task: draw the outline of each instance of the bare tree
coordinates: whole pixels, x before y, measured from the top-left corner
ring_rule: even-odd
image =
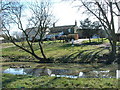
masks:
[[[0,32],[2,32],[2,27],[3,29],[2,24],[2,20],[3,14],[5,16],[6,15],[5,11],[6,13],[6,9],[7,11],[10,7],[11,2],[10,2],[6,0],[0,0]],[[5,12],[4,13],[4,14],[1,13]]]
[[[11,3],[12,2],[10,2],[6,0],[0,0],[0,13],[3,11],[7,10],[11,7],[9,7]]]
[[[8,15],[7,16],[8,18],[4,20],[3,20],[2,24],[3,24],[4,29],[6,29],[7,33],[6,35],[10,38],[11,42],[18,47],[27,52],[36,58],[37,59],[41,61],[39,62],[50,62],[47,60],[49,60],[44,53],[44,52],[42,44],[42,40],[46,33],[47,29],[49,26],[52,20],[51,19],[52,15],[50,11],[50,6],[49,2],[45,1],[41,1],[43,2],[35,2],[35,3],[31,5],[30,9],[32,16],[31,15],[29,19],[27,18],[25,19],[27,19],[29,23],[25,26],[30,29],[25,29],[24,26],[25,23],[24,22],[22,19],[23,19],[23,5],[19,2],[12,2],[11,6],[10,4],[10,8],[7,12]],[[10,28],[14,25],[16,25],[18,29],[22,31],[24,38],[27,44],[27,47],[23,46],[22,42],[21,44],[16,43],[12,37],[11,37],[9,28]],[[40,52],[41,53],[43,57],[41,57],[35,53],[34,44],[33,44],[35,39],[37,39],[35,38],[39,39],[38,44]],[[29,39],[31,36],[29,32],[31,32],[34,31],[32,39],[32,41],[29,40]],[[7,20],[7,24],[6,22]]]
[[[108,40],[109,40],[111,46],[111,50],[109,58],[108,63],[111,63],[115,61],[116,59],[116,48],[117,38],[115,33],[115,29],[116,25],[115,27],[115,23],[114,20],[115,22],[115,17],[116,15],[119,16],[118,14],[118,10],[120,13],[120,7],[119,9],[118,2],[115,0],[114,1],[114,2],[110,0],[99,1],[95,0],[94,1],[92,0],[90,3],[90,0],[89,1],[85,1],[81,0],[82,4],[91,15],[92,13],[92,16],[95,16],[100,22],[106,32]]]

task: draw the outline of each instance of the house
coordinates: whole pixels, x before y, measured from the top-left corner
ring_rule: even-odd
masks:
[[[35,40],[40,40],[41,38],[41,33],[43,33],[42,35],[42,39],[45,39],[47,34],[50,32],[49,28],[46,28],[41,31],[43,32],[40,31],[38,34],[38,28],[36,27],[31,27],[33,28],[29,28],[25,30],[25,31],[28,36],[28,40],[32,41],[35,36]],[[23,32],[23,37],[25,40],[25,36],[26,37],[24,33]],[[37,34],[37,35],[36,36],[36,34]]]
[[[55,38],[62,36],[63,35],[76,34],[77,33],[78,25],[77,27],[77,23],[76,20],[74,25],[69,25],[59,26],[55,26],[55,24],[52,25],[54,26],[50,28],[50,33],[46,36],[49,37],[57,37]]]

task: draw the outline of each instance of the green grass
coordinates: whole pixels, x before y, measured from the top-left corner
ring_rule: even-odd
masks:
[[[98,51],[103,49],[99,48],[99,46],[95,45],[75,45],[73,48],[72,45],[69,43],[61,43],[57,41],[56,42],[52,41],[45,41],[43,45],[44,51],[48,59],[49,57],[52,61],[53,62],[81,62],[81,60],[81,58],[84,59],[83,57],[85,57],[86,59],[86,57],[91,55],[89,54],[92,50],[93,54]],[[28,53],[22,50],[17,47],[13,46],[15,47],[4,48],[2,49],[2,53],[3,61],[39,61],[37,60],[32,56]],[[42,57],[42,56],[39,49],[37,42],[34,43],[34,48],[35,52],[37,55]],[[99,52],[98,56],[100,55],[107,54],[109,52],[106,48],[106,50],[103,50],[100,54]],[[86,63],[86,60],[83,60],[82,61],[85,61]],[[91,61],[89,60],[87,60],[87,61]],[[82,56],[82,57],[78,57],[81,56]]]
[[[88,62],[97,62],[98,60],[103,61],[107,60],[108,59],[107,57],[103,58],[102,56],[105,54],[107,55],[109,54],[109,50],[108,49],[104,49],[104,47],[101,47],[100,49],[100,45],[75,45],[73,48],[72,45],[69,43],[64,43],[57,41],[46,41],[42,44],[43,46],[43,48],[45,53],[48,59],[49,57],[51,61],[51,62],[58,63],[71,63]],[[20,62],[24,61],[28,62],[29,61],[39,61],[36,59],[28,53],[24,51],[17,47],[13,46],[14,47],[3,48],[2,51],[3,62],[6,61],[14,62],[15,61],[20,61]],[[38,43],[36,41],[33,46],[34,46],[35,53],[39,56],[42,57],[41,53],[39,49]],[[102,43],[107,43],[108,41],[108,40],[104,38],[104,42]],[[92,39],[93,42],[97,42],[97,39]],[[9,44],[7,43],[3,43],[3,45],[7,46]],[[24,42],[28,49],[29,49],[29,48],[26,42]],[[89,41],[83,41],[83,43],[87,43]],[[20,42],[17,43],[20,44]],[[116,44],[119,45],[119,44],[120,43]],[[11,46],[11,43],[10,44]]]
[[[95,42],[99,44],[105,43],[109,43],[109,40],[105,38],[103,38],[103,42],[102,43],[102,38],[94,39],[91,38],[91,42]],[[86,40],[81,43],[89,43],[89,40]]]
[[[73,79],[61,77],[55,77],[43,76],[37,77],[29,76],[15,75],[7,74],[3,74],[2,81],[2,87],[9,88],[22,88],[20,87],[29,88],[118,88],[118,80],[114,78],[81,78]]]
[[[13,43],[4,43],[0,44],[2,47],[11,46],[13,46]]]
[[[10,67],[10,65],[16,64],[14,65],[19,65],[23,64],[33,66],[30,68],[36,68],[36,67],[40,68],[44,68],[42,66],[52,69],[69,69],[77,70],[78,72],[82,71],[95,70],[93,69],[100,70],[115,70],[117,69],[117,65],[109,65],[93,63],[91,64],[74,64],[74,63],[84,62],[90,61],[96,61],[96,59],[92,58],[91,55],[94,54],[103,49],[104,48],[99,48],[99,46],[95,45],[75,45],[73,48],[70,43],[60,43],[59,41],[53,42],[55,41],[45,41],[43,45],[44,50],[47,57],[52,59],[54,63],[45,63],[47,64],[42,63],[38,63],[30,62],[31,61],[39,61],[37,60],[29,54],[25,52],[17,47],[13,46],[14,47],[4,48],[2,49],[2,53],[3,61],[0,65],[4,65],[2,66],[3,70],[4,70]],[[37,77],[29,76],[15,75],[7,74],[3,74],[2,79],[2,86],[6,88],[19,88],[23,87],[28,88],[118,88],[118,80],[114,78],[82,78],[74,79],[59,77],[61,78],[45,76]],[[41,54],[38,48],[38,46],[37,41],[34,46],[35,53],[40,56],[41,56]],[[103,54],[107,54],[110,52],[106,49],[96,55],[96,58],[103,55]],[[3,45],[7,46],[8,45],[7,43],[3,44]],[[10,61],[8,62],[3,62],[5,61]],[[27,47],[26,43],[25,41],[25,44]],[[11,45],[13,44],[9,44],[9,46]],[[70,63],[68,62],[72,62],[73,63]],[[17,61],[19,62],[14,62]],[[67,62],[67,63],[63,63],[66,62]]]
[[[19,65],[17,66],[24,65],[30,65],[32,69],[33,68],[37,68],[35,67],[39,68],[43,68],[45,65],[46,68],[53,69],[70,69],[82,71],[86,69],[90,69],[93,70],[91,69],[104,70],[115,70],[119,67],[118,66],[117,64],[106,65],[101,63],[98,63],[94,64],[96,63],[92,64],[84,64],[70,63],[41,63],[27,62],[2,62],[1,64],[0,62],[0,66],[2,66],[2,70],[4,70],[8,68],[12,65]]]

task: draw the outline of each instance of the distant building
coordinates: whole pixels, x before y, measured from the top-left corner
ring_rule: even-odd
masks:
[[[57,26],[53,25],[53,26],[54,27],[50,28],[50,33],[54,34],[55,33],[59,33],[63,32],[64,35],[72,34],[76,33],[78,28],[77,23],[75,20],[75,25],[71,25]]]
[[[42,39],[45,39],[46,38],[46,36],[50,32],[49,28],[46,28],[42,30],[42,32],[40,30],[39,33],[37,32],[38,31],[38,28],[37,27],[29,28],[25,30],[26,34],[28,35],[28,40],[32,41],[35,36],[35,40],[40,40],[41,37],[40,34],[41,35],[41,33],[44,33],[42,34],[43,36],[42,36]],[[25,39],[26,36],[25,36],[25,34],[23,33],[23,37]],[[37,33],[38,33],[38,34]],[[37,35],[36,35],[37,34]]]
[[[77,27],[77,22],[75,20],[75,25],[69,25],[59,26],[55,26],[55,24],[52,25],[54,26],[50,28],[50,33],[46,36],[49,37],[59,37],[63,35],[76,34],[77,33],[78,25]]]

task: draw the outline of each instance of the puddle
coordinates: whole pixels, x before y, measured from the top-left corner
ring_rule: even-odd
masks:
[[[3,73],[7,73],[17,75],[25,75],[27,73],[25,73],[23,68],[9,68],[5,70],[4,69]]]
[[[5,70],[4,69],[3,73],[8,73],[16,75],[29,75],[38,76],[42,76],[46,75],[60,77],[75,78],[114,78],[116,77],[116,73],[117,72],[108,70],[102,71],[97,71],[95,70],[86,72],[82,71],[84,72],[79,71],[78,73],[78,71],[76,72],[75,70],[65,69],[53,69],[41,68],[43,69],[39,68],[29,68],[31,69],[25,68],[9,68]]]

